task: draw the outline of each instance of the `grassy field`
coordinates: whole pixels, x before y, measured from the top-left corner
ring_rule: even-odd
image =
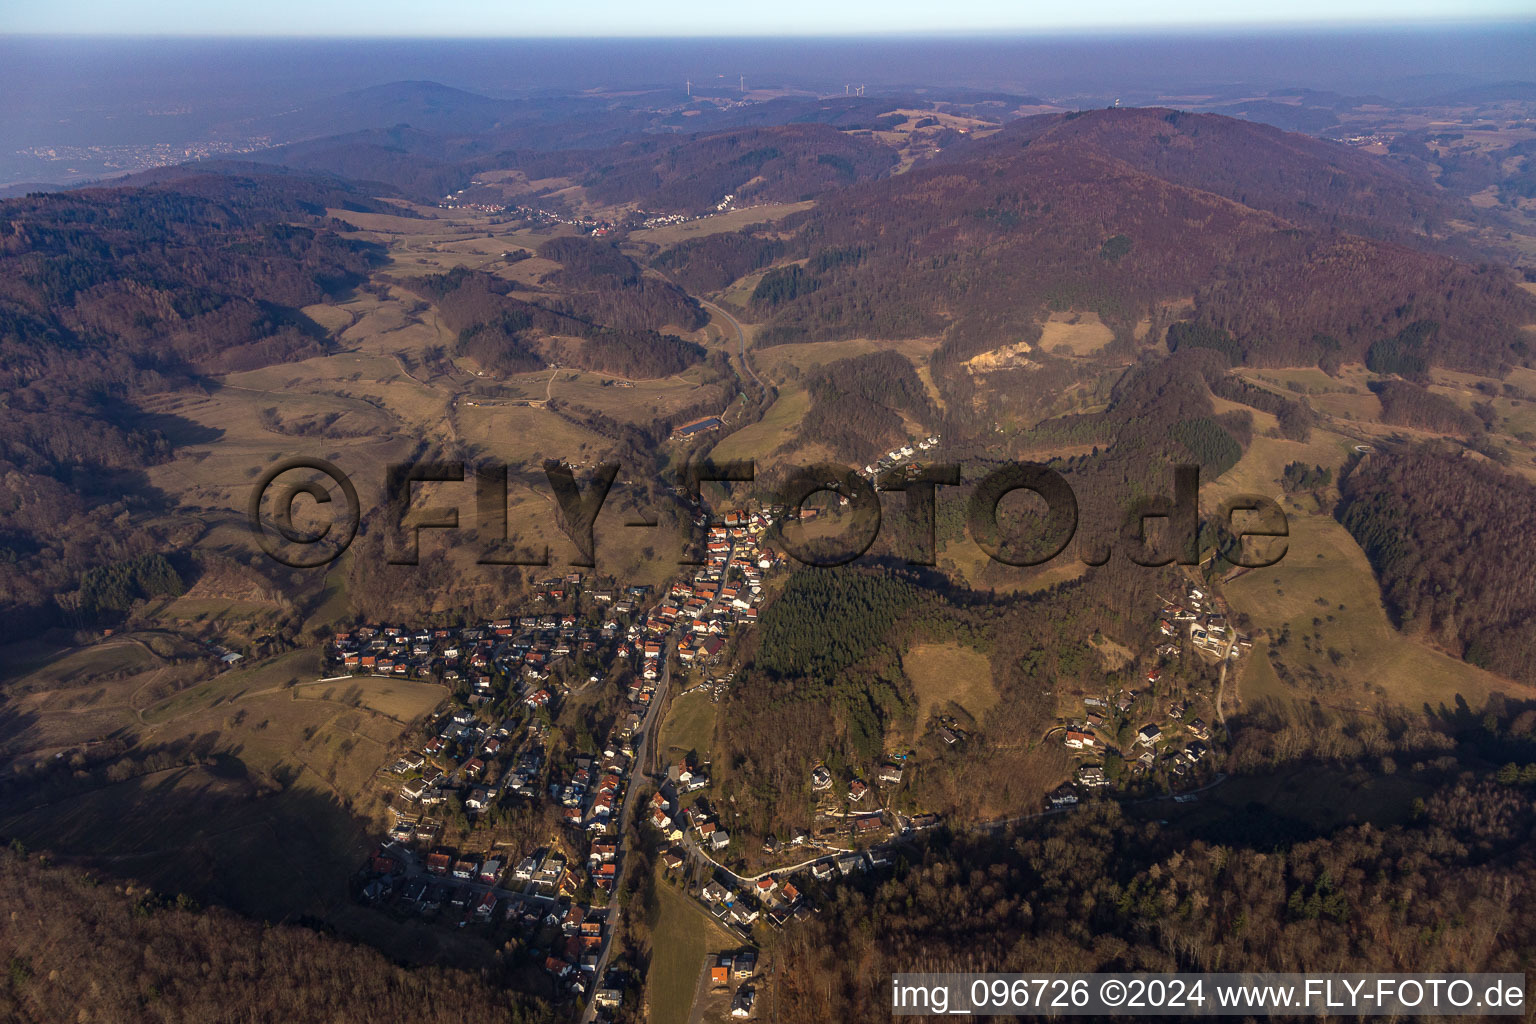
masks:
[[[1254,624],[1274,637],[1289,625],[1292,639],[1284,654],[1288,662],[1348,681],[1347,688],[1326,694],[1327,701],[1367,709],[1383,697],[1407,707],[1450,705],[1458,692],[1476,707],[1493,691],[1536,697],[1531,688],[1509,682],[1398,633],[1390,623],[1367,559],[1344,527],[1328,516],[1291,514],[1289,549],[1283,561],[1269,568],[1253,570],[1227,584],[1225,591],[1234,609],[1248,613]],[[1301,642],[1316,633],[1308,651]]]
[[[1296,691],[1289,687],[1279,678],[1270,659],[1267,645],[1256,645],[1251,656],[1244,661],[1235,692],[1235,697],[1239,705],[1269,697],[1289,699],[1296,696]]]
[[[138,878],[168,893],[185,892],[266,917],[328,913],[346,902],[345,878],[361,855],[381,810],[364,789],[407,725],[441,701],[445,692],[436,685],[390,678],[320,684],[318,651],[302,650],[221,674],[209,661],[165,662],[157,652],[187,654],[194,649],[165,634],[143,633],[116,637],[86,649],[34,653],[7,682],[0,735],[7,756],[47,760],[51,751],[86,751],[106,740],[127,745],[121,765],[167,766],[116,782],[81,775],[70,790],[15,790],[0,802],[0,833]],[[166,696],[173,679],[183,688]]]
[[[662,756],[670,761],[692,751],[697,753],[701,761],[711,761],[718,706],[710,701],[703,689],[696,693],[674,697],[662,726],[660,745]]]
[[[1506,445],[1514,456],[1510,468],[1532,477],[1532,456],[1536,454],[1536,403],[1528,399],[1499,394],[1491,398],[1483,389],[1491,385],[1497,392],[1507,383],[1529,395],[1536,394],[1536,372],[1525,368],[1515,368],[1503,380],[1464,373],[1435,369],[1429,390],[1453,401],[1464,410],[1474,411],[1474,406],[1485,404],[1492,407],[1495,417],[1492,430],[1502,436],[1498,438],[1499,443]]]
[[[435,362],[431,355],[440,348],[451,353],[456,340],[430,305],[398,285],[381,294],[359,291],[341,301],[309,307],[310,316],[331,332],[338,346],[331,353],[294,363],[229,374],[209,393],[175,392],[148,399],[149,410],[166,418],[166,429],[179,444],[178,457],[149,470],[150,482],[186,505],[241,515],[251,479],[278,458],[298,454],[329,458],[357,481],[361,493],[377,491],[386,465],[403,458],[423,441],[523,466],[552,456],[591,463],[612,450],[613,442],[550,411],[527,404],[558,396],[621,420],[648,424],[698,400],[706,375],[699,367],[681,375],[620,388],[611,376],[564,369],[498,379],[463,359]],[[494,230],[479,217],[442,217],[430,212],[424,219],[361,215],[352,219],[388,247],[393,261],[384,274],[398,278],[451,265],[485,265],[493,272],[512,271],[500,265],[503,250],[536,246],[550,236]],[[194,619],[225,614],[227,609],[180,607],[170,614]],[[233,554],[249,549],[244,537],[204,537],[204,545],[231,545]],[[478,395],[479,385],[496,385],[511,393],[507,397]],[[538,517],[538,504],[517,511]],[[514,267],[544,262],[526,259]]]
[[[382,677],[361,676],[348,680],[302,685],[294,689],[294,698],[335,702],[346,706],[361,707],[404,723],[413,719],[443,699],[445,695],[444,687],[430,682]]]
[[[0,703],[0,756],[20,763],[45,761],[54,754],[97,744],[112,739],[135,736],[140,728],[135,706],[162,676],[165,662],[136,639],[117,637],[83,649],[23,651],[23,657],[9,666],[3,703]]]
[[[1379,422],[1383,410],[1380,401],[1372,392],[1361,390],[1353,392],[1340,391],[1312,396],[1309,400],[1315,410],[1344,421],[1355,423],[1372,423]]]
[[[366,231],[395,231],[405,233],[415,233],[423,230],[424,222],[440,221],[446,224],[451,223],[453,213],[435,207],[425,206],[402,200],[386,200],[403,212],[399,214],[362,212],[333,208],[327,210],[327,216],[340,218]]]
[[[1372,377],[1363,366],[1356,364],[1343,368],[1337,377],[1331,376],[1315,366],[1309,367],[1246,369],[1241,372],[1241,376],[1253,383],[1267,386],[1281,395],[1318,395],[1344,391],[1351,386],[1364,391],[1364,385]]]
[[[1287,627],[1291,638],[1284,650],[1266,650],[1262,643],[1247,661],[1238,684],[1238,699],[1249,701],[1268,696],[1318,700],[1344,707],[1368,708],[1382,698],[1410,707],[1449,704],[1458,692],[1476,707],[1490,692],[1525,693],[1531,690],[1486,673],[1395,629],[1386,614],[1372,571],[1361,549],[1328,511],[1338,495],[1336,487],[1323,490],[1321,507],[1309,496],[1283,495],[1280,482],[1285,464],[1295,461],[1339,470],[1363,435],[1420,433],[1378,424],[1379,402],[1366,386],[1373,377],[1361,367],[1351,365],[1335,379],[1314,368],[1245,370],[1246,379],[1291,398],[1304,391],[1310,404],[1341,429],[1314,428],[1307,443],[1257,435],[1236,466],[1217,481],[1202,481],[1201,505],[1209,511],[1236,494],[1253,493],[1275,498],[1286,511],[1291,534],[1285,558],[1274,567],[1249,572],[1231,581],[1225,589],[1234,609],[1247,613],[1273,644]],[[1436,370],[1436,389],[1469,409],[1482,378]],[[1310,679],[1289,686],[1274,669],[1276,657]],[[1507,419],[1526,410],[1507,399],[1497,399],[1494,407]],[[1268,424],[1256,413],[1255,425],[1261,432]]]
[[[1096,640],[1090,639],[1088,644],[1097,651],[1101,658],[1106,671],[1113,672],[1133,663],[1135,659],[1134,651],[1106,636],[1102,636]]]
[[[161,620],[177,620],[195,622],[202,622],[236,618],[251,622],[270,621],[277,617],[278,607],[274,604],[245,601],[237,599],[205,598],[191,598],[183,597],[170,602],[158,613]]]
[[[1015,567],[994,561],[968,534],[957,539],[941,543],[937,555],[937,567],[948,576],[970,587],[991,590],[1001,594],[1014,594],[1038,592],[1060,583],[1068,582],[1083,575],[1087,567],[1070,549],[1044,565],[1029,567]]]
[[[539,465],[544,458],[563,458],[576,461],[603,454],[611,449],[611,442],[600,435],[577,425],[547,410],[507,403],[459,407],[457,416],[460,432],[491,456],[515,464]]]
[[[176,458],[146,469],[150,483],[199,511],[198,516],[211,529],[217,520],[216,510],[240,520],[254,478],[277,459],[298,454],[328,458],[363,484],[378,486],[386,464],[404,457],[411,444],[399,422],[364,402],[292,391],[225,388],[205,397],[182,395],[161,397],[156,412],[181,418],[200,433],[180,446]],[[334,428],[357,434],[349,437],[293,437],[269,430],[260,420],[261,410],[274,407],[287,422],[307,416],[342,413]],[[248,537],[230,537],[240,549],[248,546]]]
[[[813,200],[794,203],[774,203],[746,208],[695,219],[684,223],[639,230],[631,233],[630,238],[635,241],[646,242],[664,247],[678,244],[691,239],[719,233],[735,231],[753,224],[772,222],[813,207]]]
[[[333,352],[298,362],[229,374],[209,393],[176,392],[149,399],[149,410],[162,416],[178,444],[178,457],[148,470],[150,482],[184,505],[194,507],[207,528],[198,545],[244,558],[252,543],[239,524],[252,480],[278,458],[294,455],[326,457],[354,479],[366,507],[378,503],[386,466],[406,458],[423,443],[520,466],[536,465],[550,457],[591,465],[613,451],[614,441],[538,405],[554,396],[622,420],[647,425],[698,401],[708,383],[702,367],[668,378],[620,386],[618,377],[566,369],[498,378],[464,358],[436,359],[439,349],[452,354],[456,340],[428,303],[398,285],[380,294],[358,291],[338,302],[313,306],[308,311],[337,341]],[[531,259],[508,265],[500,256],[505,250],[534,248],[554,235],[502,230],[475,214],[443,216],[441,211],[422,210],[422,219],[377,215],[350,218],[388,248],[392,260],[382,280],[465,264],[514,277],[547,260]],[[522,542],[564,552],[548,493],[513,484],[511,516]],[[670,544],[667,539],[613,529],[605,532],[610,571],[639,571],[646,582],[656,582],[643,548]],[[259,609],[189,600],[165,609],[167,620],[206,625],[246,614],[254,622]],[[315,601],[331,622],[344,612],[345,593],[333,579],[320,588],[328,595]]]
[[[686,1024],[707,953],[739,948],[740,942],[715,924],[699,906],[657,875],[655,884],[660,912],[652,934],[661,938],[653,944],[651,961],[646,980],[649,1011],[647,1019],[653,1024]]]
[[[973,587],[991,563],[987,554],[967,536],[958,539],[941,543],[937,555],[937,564],[942,571]]]
[[[793,365],[805,371],[826,363],[879,351],[895,351],[905,356],[918,368],[924,367],[927,358],[938,345],[938,339],[917,339],[887,340],[859,338],[849,340],[777,345],[752,350],[752,361],[762,376],[770,376],[786,365]]]
[[[838,461],[813,439],[804,437],[801,426],[810,408],[810,397],[805,388],[791,381],[783,384],[778,397],[761,420],[723,437],[710,454],[712,458],[765,460],[778,449],[784,448],[786,457],[801,465],[814,461]],[[847,341],[781,345],[751,350],[751,359],[759,374],[766,379],[787,380],[784,370],[791,366],[805,372],[834,361],[883,350],[897,351],[911,361],[935,400],[937,396],[927,369],[927,358],[937,343],[935,339],[911,339],[899,341],[852,339]],[[920,431],[912,425],[914,436]]]
[[[298,650],[250,667],[221,673],[164,701],[144,709],[143,719],[150,724],[169,721],[193,711],[213,708],[235,701],[244,696],[280,690],[289,685],[317,678],[320,671],[319,651],[314,649]]]
[[[1201,503],[1204,508],[1214,511],[1225,500],[1239,494],[1255,494],[1278,500],[1285,506],[1291,499],[1283,497],[1281,481],[1285,466],[1294,461],[1327,467],[1337,471],[1347,458],[1356,440],[1329,431],[1314,429],[1307,442],[1256,436],[1238,463],[1216,480],[1201,479]]]
[[[1042,326],[1042,334],[1037,347],[1044,351],[1055,354],[1064,349],[1067,354],[1080,357],[1092,355],[1113,340],[1113,331],[1101,321],[1095,312],[1080,313],[1054,313]]]
[[[27,675],[29,685],[45,690],[85,684],[104,674],[154,667],[158,660],[152,652],[130,638],[120,636],[86,648],[60,648],[50,644],[24,645],[20,644],[7,648],[7,658],[0,670],[0,679],[11,679]]]
[[[980,723],[998,700],[989,659],[976,650],[954,643],[914,644],[902,656],[902,669],[914,688],[920,709],[914,732],[914,740],[933,710],[952,702],[961,706]]]
[[[1213,410],[1218,414],[1237,412],[1245,414],[1251,418],[1253,425],[1253,433],[1260,436],[1277,427],[1278,421],[1274,415],[1243,404],[1213,395],[1211,399]]]
[[[697,401],[704,371],[695,367],[682,375],[630,382],[632,386],[617,386],[608,382],[625,380],[613,375],[574,370],[561,370],[549,390],[552,396],[585,406],[618,420],[647,425]]]
[[[1268,389],[1292,401],[1303,395],[1317,412],[1343,420],[1374,423],[1381,412],[1380,402],[1367,386],[1376,377],[1362,366],[1354,364],[1342,368],[1338,377],[1332,377],[1315,367],[1282,369],[1244,370],[1239,375],[1248,382]]]
[[[336,304],[323,303],[304,307],[301,311],[334,335],[338,335],[350,327],[355,321],[354,313]]]
[[[718,461],[733,459],[764,459],[780,447],[794,440],[799,436],[801,424],[810,407],[810,396],[804,389],[786,389],[780,393],[761,420],[727,435],[712,450],[711,457]]]

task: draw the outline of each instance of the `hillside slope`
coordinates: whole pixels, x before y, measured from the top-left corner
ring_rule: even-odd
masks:
[[[1414,323],[1433,323],[1416,334],[1430,364],[1485,371],[1533,357],[1519,327],[1536,321],[1536,299],[1520,289],[1511,271],[1463,262],[1405,244],[1349,234],[1336,225],[1394,203],[1386,172],[1351,174],[1312,149],[1314,141],[1284,136],[1295,169],[1276,177],[1265,154],[1244,149],[1241,140],[1273,140],[1274,130],[1206,114],[1199,129],[1180,136],[1189,152],[1156,172],[1109,153],[1066,120],[1034,125],[1034,137],[988,141],[904,175],[843,189],[778,227],[799,228],[787,242],[766,228],[729,246],[718,238],[702,239],[660,257],[684,282],[703,277],[726,256],[747,270],[768,260],[808,259],[804,278],[770,310],[760,343],[857,337],[913,337],[943,332],[967,355],[1018,340],[1052,310],[1092,310],[1126,333],[1137,319],[1193,299],[1195,317],[1215,330],[1233,359],[1263,365],[1309,364],[1323,358],[1361,361],[1372,344],[1392,338]],[[1223,195],[1223,191],[1280,209],[1307,203],[1326,180],[1354,197],[1333,212],[1297,220]],[[1144,111],[1100,111],[1092,118],[1136,136],[1162,121]],[[1430,217],[1409,199],[1381,217],[1404,228]]]
[[[1250,120],[1154,108],[1037,116],[1019,120],[976,146],[977,153],[991,155],[1044,142],[1058,143],[1120,160],[1171,183],[1214,193],[1256,209],[1272,212],[1298,225],[1392,240],[1425,240],[1444,230],[1450,218],[1473,216],[1472,208],[1374,156],[1340,145]]]
[[[299,926],[258,924],[221,910],[201,911],[165,903],[143,890],[109,887],[73,870],[48,867],[9,850],[0,852],[0,876],[7,894],[8,913],[0,921],[0,955],[9,965],[9,981],[0,987],[0,1017],[12,1021],[219,1022],[319,1022],[355,1024],[383,1019],[454,1022],[469,1020],[517,1022],[550,1019],[528,998],[459,971],[400,968],[376,952]]]

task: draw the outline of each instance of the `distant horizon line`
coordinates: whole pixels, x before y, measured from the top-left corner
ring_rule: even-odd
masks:
[[[185,32],[163,31],[129,32],[15,31],[0,28],[0,40],[136,41],[369,42],[628,42],[641,41],[736,42],[790,40],[852,41],[873,39],[972,41],[994,43],[1049,38],[1121,38],[1154,35],[1264,35],[1284,33],[1334,33],[1369,32],[1392,35],[1411,34],[1429,28],[1479,30],[1514,27],[1536,29],[1536,16],[1519,18],[1502,15],[1458,16],[1408,16],[1385,20],[1374,18],[1342,18],[1326,20],[1268,20],[1208,22],[1152,22],[1117,25],[1072,25],[897,29],[881,31],[739,32],[689,34],[640,32],[623,34],[559,33],[517,34],[354,33]]]

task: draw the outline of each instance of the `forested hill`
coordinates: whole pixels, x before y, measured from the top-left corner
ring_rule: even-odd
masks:
[[[1061,145],[1114,158],[1171,183],[1210,192],[1309,228],[1342,231],[1383,239],[1422,242],[1445,229],[1450,218],[1476,216],[1470,206],[1384,160],[1344,146],[1250,120],[1156,108],[1137,108],[1025,117],[971,147],[951,147],[949,159],[995,156],[1041,144]]]
[[[12,634],[52,622],[58,612],[52,597],[74,589],[81,571],[146,552],[142,542],[102,525],[138,497],[141,469],[169,453],[164,437],[147,429],[132,401],[138,393],[195,375],[258,366],[322,351],[326,334],[299,309],[362,279],[377,257],[371,247],[336,232],[324,214],[327,205],[370,202],[341,186],[285,173],[272,176],[179,172],[154,175],[154,184],[29,196],[0,203],[0,451],[0,558],[10,566],[0,577],[0,631]]]
[[[898,160],[895,151],[866,135],[852,135],[825,124],[792,124],[718,133],[678,141],[650,138],[591,153],[573,152],[553,154],[538,163],[541,170],[577,175],[591,197],[606,203],[635,203],[648,211],[700,213],[710,210],[728,194],[735,195],[740,204],[797,201],[888,173]]]
[[[381,184],[431,204],[486,171],[519,170],[530,180],[561,178],[583,187],[598,201],[636,205],[651,211],[703,213],[731,193],[747,202],[794,201],[890,172],[897,162],[895,151],[869,134],[852,134],[902,123],[897,107],[929,108],[933,100],[917,96],[790,98],[721,108],[705,102],[686,108],[648,109],[659,97],[640,92],[619,101],[589,97],[542,97],[537,100],[495,101],[428,83],[397,83],[348,98],[340,107],[313,111],[314,137],[257,153],[252,160]],[[1021,98],[966,97],[963,103],[981,116],[994,117]],[[539,197],[543,205],[559,206],[561,187]],[[370,102],[399,114],[383,115]]]
[[[460,971],[400,968],[375,951],[298,926],[260,924],[217,909],[203,911],[170,904],[145,891],[109,886],[71,869],[49,867],[8,849],[0,851],[0,884],[5,888],[7,913],[0,920],[0,957],[9,965],[7,981],[0,983],[0,1018],[9,1021],[110,1021],[114,1024],[325,1021],[329,1024],[370,1024],[382,1020],[437,1022],[495,1021],[510,1024],[549,1020],[551,1011],[523,995]]]
[[[1389,608],[1405,633],[1420,633],[1474,664],[1522,681],[1536,683],[1536,559],[1529,542],[1530,513],[1536,505],[1536,486],[1479,458],[1420,445],[1372,453],[1344,476],[1339,517],[1369,557]]]
[[[456,354],[473,356],[480,364],[503,373],[527,372],[555,362],[636,378],[657,378],[678,373],[703,359],[703,348],[657,328],[670,323],[692,329],[705,321],[698,305],[669,284],[641,276],[629,259],[608,246],[574,238],[548,243],[542,251],[567,261],[558,275],[564,287],[575,289],[562,295],[513,295],[509,282],[491,275],[458,269],[447,273],[411,279],[406,286],[436,304],[445,324],[457,333]]]
[[[35,195],[0,203],[0,343],[5,349],[3,387],[33,386],[45,375],[123,386],[136,371],[228,370],[284,360],[300,350],[316,348],[320,331],[297,310],[363,278],[374,257],[370,247],[337,234],[323,217],[326,202],[341,202],[347,193],[294,180],[195,173],[148,187],[105,188]],[[67,351],[68,372],[50,375],[44,368]]]
[[[744,273],[770,262],[809,259],[792,296],[774,307],[759,343],[868,336],[911,337],[944,332],[965,339],[970,354],[1014,341],[1051,309],[1091,310],[1125,327],[1164,303],[1194,302],[1196,317],[1224,337],[1234,359],[1259,365],[1296,365],[1333,357],[1359,361],[1369,348],[1420,322],[1437,325],[1421,337],[1428,363],[1484,371],[1533,358],[1519,326],[1536,321],[1536,298],[1520,290],[1512,272],[1293,220],[1228,196],[1275,197],[1292,186],[1272,181],[1261,153],[1229,154],[1224,136],[1253,130],[1247,125],[1226,132],[1204,128],[1178,136],[1181,146],[1212,151],[1199,161],[1189,156],[1161,174],[1104,152],[1097,143],[1047,132],[1032,140],[961,147],[959,156],[825,196],[811,213],[735,239],[705,238],[662,254],[660,261],[686,283],[703,282],[722,261]],[[1338,181],[1359,200],[1357,214],[1394,200],[1380,173],[1359,180],[1298,142],[1289,160],[1308,181]],[[1147,128],[1148,111],[1100,111],[1093,118]],[[1410,224],[1423,217],[1410,211],[1386,218]],[[1180,182],[1204,176],[1205,188]],[[1229,126],[1215,115],[1200,124]],[[1297,186],[1298,204],[1310,193]]]

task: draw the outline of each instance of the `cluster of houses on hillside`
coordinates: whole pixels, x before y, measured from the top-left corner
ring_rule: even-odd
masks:
[[[618,819],[630,781],[641,719],[637,714],[615,724],[596,752],[562,752],[551,764],[547,742],[554,714],[567,695],[618,673],[644,636],[646,587],[591,587],[576,573],[537,582],[533,604],[557,610],[453,628],[364,627],[334,636],[325,653],[331,669],[349,673],[376,672],[440,680],[453,696],[426,727],[427,740],[391,765],[401,780],[389,838],[402,851],[431,849],[414,865],[415,853],[403,853],[404,875],[388,894],[400,907],[438,917],[446,909],[460,923],[503,929],[546,952],[540,961],[562,991],[583,998],[591,987],[607,914],[589,903],[611,893],[617,882],[621,838]],[[477,855],[434,847],[446,818],[462,813],[472,836],[487,817],[531,800],[559,808],[564,838],[509,865],[501,852]]]
[[[702,769],[686,759],[670,765],[666,782],[652,798],[648,820],[670,846],[663,851],[660,861],[669,872],[678,873],[691,861],[704,858],[714,866],[711,879],[696,895],[712,916],[746,936],[759,920],[777,928],[810,908],[801,887],[807,877],[822,882],[891,863],[890,842],[939,826],[938,815],[926,814],[910,817],[879,806],[875,787],[856,777],[835,790],[832,772],[820,763],[813,768],[812,787],[820,795],[814,833],[798,828],[785,840],[770,835],[761,846],[764,854],[787,861],[789,865],[743,883],[716,860],[737,846],[718,812],[703,798],[684,799],[710,784]],[[876,776],[882,793],[900,784],[906,769],[904,757],[881,764]]]
[[[733,1018],[745,1018],[750,1016],[756,999],[756,988],[751,982],[756,971],[756,953],[751,950],[743,950],[732,953],[710,954],[706,965],[709,977],[709,986],[712,992],[730,992],[732,985],[737,985],[730,1001],[730,1013]]]
[[[749,932],[754,923],[766,916],[775,926],[781,926],[805,908],[802,891],[787,877],[782,879],[770,874],[749,884],[739,891],[735,890],[718,880],[710,880],[700,889],[699,898],[709,912],[723,923],[745,933]]]
[[[785,565],[784,555],[760,544],[764,535],[783,511],[768,509],[750,511],[739,509],[727,512],[720,522],[701,521],[696,524],[707,529],[704,564],[688,579],[679,579],[646,621],[646,633],[655,636],[665,636],[682,626],[675,653],[681,665],[714,664],[720,659],[726,640],[737,625],[753,625],[758,618],[765,576]],[[649,641],[644,651],[648,660],[659,652],[659,646]]]
[[[1083,697],[1084,714],[1067,722],[1062,739],[1064,746],[1085,758],[1076,768],[1073,783],[1063,786],[1048,796],[1051,804],[1059,807],[1076,803],[1081,792],[1101,788],[1116,781],[1105,769],[1113,757],[1124,778],[1133,779],[1159,769],[1174,781],[1188,775],[1209,758],[1210,728],[1201,717],[1189,717],[1187,704],[1176,699],[1163,708],[1152,708],[1136,689],[1121,689],[1111,697]],[[1144,674],[1149,691],[1155,694],[1163,675],[1162,662],[1181,655],[1181,632],[1196,651],[1216,660],[1236,659],[1253,644],[1250,638],[1232,628],[1222,599],[1190,581],[1181,600],[1165,601],[1158,613],[1159,632],[1166,640],[1155,649],[1161,663]],[[1140,715],[1144,723],[1138,728],[1130,750],[1123,752],[1104,739],[1106,726],[1118,727],[1133,715]]]
[[[610,920],[610,910],[578,901],[572,867],[559,849],[540,848],[511,868],[501,859],[436,848],[418,860],[408,849],[382,846],[364,867],[362,897],[369,902],[391,906],[397,911],[456,922],[460,927],[474,925],[492,932],[502,941],[516,940],[550,976],[560,991],[573,998],[583,998],[593,987],[599,955]]]
[[[1229,622],[1225,605],[1219,595],[1207,593],[1198,586],[1191,584],[1182,600],[1165,602],[1160,612],[1159,629],[1162,636],[1176,640],[1182,632],[1196,651],[1213,658],[1235,660],[1252,647],[1252,639],[1247,635],[1236,631]]]
[[[707,854],[718,855],[729,848],[732,837],[721,823],[717,814],[712,813],[707,803],[702,800],[689,808],[682,808],[675,793],[669,797],[665,790],[657,792],[653,798],[651,823],[669,842],[678,843],[684,840],[688,830],[692,830],[699,848]]]
[[[1082,720],[1071,723],[1065,731],[1064,743],[1067,748],[1082,755],[1085,760],[1076,767],[1073,782],[1057,789],[1047,797],[1052,806],[1060,807],[1078,803],[1079,793],[1103,788],[1114,781],[1105,771],[1110,758],[1117,759],[1126,779],[1135,779],[1160,768],[1174,778],[1182,778],[1209,756],[1209,727],[1198,717],[1183,721],[1187,708],[1180,702],[1171,703],[1166,710],[1168,719],[1180,725],[1181,730],[1165,731],[1157,722],[1150,722],[1138,728],[1131,751],[1121,751],[1095,731],[1090,722],[1104,723],[1095,709],[1105,704],[1094,698],[1084,698],[1089,710]],[[1181,746],[1174,739],[1185,740]]]
[[[875,786],[857,776],[849,777],[845,788],[835,785],[832,773],[824,764],[818,762],[812,766],[809,777],[810,787],[817,800],[811,843],[825,845],[848,842],[861,846],[911,831],[918,831],[936,824],[938,819],[933,815],[920,815],[910,818],[890,810],[890,797],[901,784],[910,768],[909,754],[893,754],[874,771]],[[791,842],[801,842],[801,835],[797,833]]]
[[[654,596],[647,587],[606,586],[575,573],[539,581],[534,587],[533,613],[454,627],[365,626],[335,634],[324,651],[329,678],[380,675],[440,681],[452,695],[425,725],[425,739],[390,766],[399,779],[389,839],[399,856],[399,866],[376,865],[365,898],[390,900],[409,911],[441,916],[445,907],[457,922],[505,929],[550,950],[541,963],[563,990],[578,995],[589,991],[604,938],[602,905],[618,883],[622,851],[624,807],[651,706],[667,666],[703,666],[721,659],[732,633],[756,621],[766,575],[784,560],[761,542],[781,509],[735,509],[716,517],[701,513],[695,524],[707,532],[706,558],[694,573]],[[563,827],[547,847],[521,857],[486,838],[478,855],[436,846],[450,820],[474,842],[482,827],[530,802],[556,809]],[[632,710],[619,716],[593,750],[573,752],[550,739],[574,695],[606,681],[628,686]],[[699,765],[675,764],[655,803],[635,809],[665,827],[678,796],[697,792],[709,784]],[[698,815],[672,828],[674,840],[693,827],[710,849],[722,849],[730,839],[716,823]]]
[[[532,225],[554,226],[563,225],[574,227],[580,232],[607,236],[617,225],[614,220],[557,213],[537,207],[500,203],[490,199],[470,199],[465,194],[472,188],[486,185],[480,181],[472,181],[469,185],[446,195],[436,203],[439,209],[461,210],[490,215],[495,218],[510,217],[525,221]]]
[[[712,212],[701,215],[677,213],[659,214],[635,211],[620,220],[563,214],[538,207],[501,203],[486,199],[479,200],[467,198],[469,189],[486,184],[473,180],[469,185],[443,196],[437,203],[439,209],[463,210],[500,217],[508,216],[541,226],[568,225],[581,232],[604,236],[621,226],[631,228],[654,228],[680,224],[740,208],[735,195],[727,194],[714,205]]]
[[[732,881],[732,877],[719,872],[698,890],[697,899],[709,913],[725,925],[746,936],[759,920],[779,928],[803,914],[814,911],[801,886],[806,875],[818,882],[828,882],[870,870],[877,870],[891,866],[893,854],[889,844],[880,844],[861,851],[849,850],[819,858],[793,869],[772,872],[748,880]],[[669,871],[679,871],[687,862],[685,851],[674,848],[663,855],[662,864]],[[937,819],[927,815],[922,822],[922,828],[935,827]]]
[[[392,766],[395,772],[412,776],[401,784],[390,838],[403,842],[431,838],[415,808],[435,806],[456,798],[471,823],[505,800],[544,798],[561,809],[561,819],[576,843],[586,836],[593,844],[616,828],[617,816],[627,788],[634,754],[630,739],[617,729],[600,754],[580,754],[546,772],[543,739],[548,727],[537,720],[514,732],[505,722],[495,727],[475,721],[463,709],[445,714],[442,730],[418,752],[408,752]],[[598,891],[611,892],[616,876],[606,860],[592,865],[589,880]]]
[[[467,708],[446,713],[439,733],[421,753],[408,753],[393,766],[417,776],[404,783],[390,838],[406,850],[428,846],[417,873],[396,888],[398,906],[437,916],[445,905],[461,924],[475,923],[506,930],[529,947],[545,950],[538,962],[562,991],[578,999],[590,992],[609,914],[596,904],[611,896],[618,879],[621,837],[618,818],[631,778],[634,753],[629,738],[617,728],[600,754],[578,754],[546,768],[544,742],[549,725],[531,720],[520,733],[465,719]],[[479,854],[431,846],[442,822],[417,814],[416,806],[441,803],[455,794],[473,820],[507,797],[542,798],[560,809],[565,829],[557,842],[509,859],[499,851]]]
[[[705,769],[693,763],[690,757],[669,764],[666,779],[652,796],[649,811],[649,823],[668,839],[675,842],[683,838],[683,828],[690,825],[700,831],[700,837],[711,849],[722,849],[729,844],[729,836],[712,821],[697,813],[691,815],[681,807],[681,797],[709,788],[710,781]],[[703,829],[707,820],[708,830]]]
[[[680,213],[646,215],[641,221],[641,228],[653,228],[678,224],[687,222],[695,218],[691,215]]]
[[[577,658],[605,661],[626,652],[625,642],[633,643],[640,627],[629,621],[648,592],[648,587],[629,587],[619,597],[614,589],[585,590],[583,575],[574,573],[540,582],[535,589],[534,603],[568,610],[498,619],[461,627],[409,627],[394,625],[368,625],[334,635],[325,648],[326,670],[345,674],[380,675],[440,681],[451,689],[467,691],[469,704],[488,703],[510,686],[531,706],[549,703],[550,695],[537,692],[561,663]]]
[[[915,457],[921,453],[928,453],[940,443],[941,435],[932,435],[918,441],[899,446],[889,451],[873,462],[863,467],[863,475],[873,480],[886,470],[903,465],[907,460]]]
[[[443,197],[437,204],[440,209],[463,210],[494,215],[504,213],[509,209],[505,204],[467,199],[465,195],[469,188],[482,185],[479,181],[472,181],[469,186],[459,189]]]

